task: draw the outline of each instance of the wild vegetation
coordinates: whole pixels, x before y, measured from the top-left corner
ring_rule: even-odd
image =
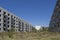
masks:
[[[38,30],[38,31],[34,28],[32,32],[16,32],[10,31],[12,32],[4,32],[0,33],[0,40],[60,40],[60,33],[56,32],[49,32],[47,28],[42,28],[42,30]]]

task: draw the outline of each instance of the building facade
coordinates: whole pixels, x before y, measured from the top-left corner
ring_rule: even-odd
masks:
[[[20,18],[17,16],[11,13],[4,9],[0,7],[0,32],[4,32],[14,30],[16,32],[31,32],[32,30],[32,25],[25,21],[21,18]]]
[[[54,11],[52,15],[51,20],[49,26],[49,30],[52,31],[56,32],[60,32],[60,0],[57,0],[57,3],[54,9]]]

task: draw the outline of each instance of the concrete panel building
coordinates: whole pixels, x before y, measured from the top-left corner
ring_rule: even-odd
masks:
[[[49,26],[49,30],[52,31],[56,32],[60,32],[60,0],[57,0],[57,3],[54,9],[54,11],[52,15],[51,20]]]
[[[8,31],[13,30],[16,32],[31,32],[32,30],[32,25],[29,23],[25,21],[21,18],[20,18],[12,13],[7,11],[7,10],[4,9],[0,7],[0,32],[4,32]]]

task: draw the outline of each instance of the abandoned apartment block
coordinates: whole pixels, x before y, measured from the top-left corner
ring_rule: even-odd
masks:
[[[16,32],[31,32],[32,30],[32,25],[29,23],[25,21],[21,18],[20,18],[17,16],[11,13],[4,9],[0,7],[0,32],[4,32],[8,31],[13,30]]]
[[[51,20],[49,26],[49,30],[52,31],[56,32],[60,32],[60,0],[57,0],[57,3],[54,9],[54,11],[52,15]]]

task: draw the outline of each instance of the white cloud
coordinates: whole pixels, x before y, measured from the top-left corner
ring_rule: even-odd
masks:
[[[41,27],[42,26],[35,26],[35,27],[38,31]]]

